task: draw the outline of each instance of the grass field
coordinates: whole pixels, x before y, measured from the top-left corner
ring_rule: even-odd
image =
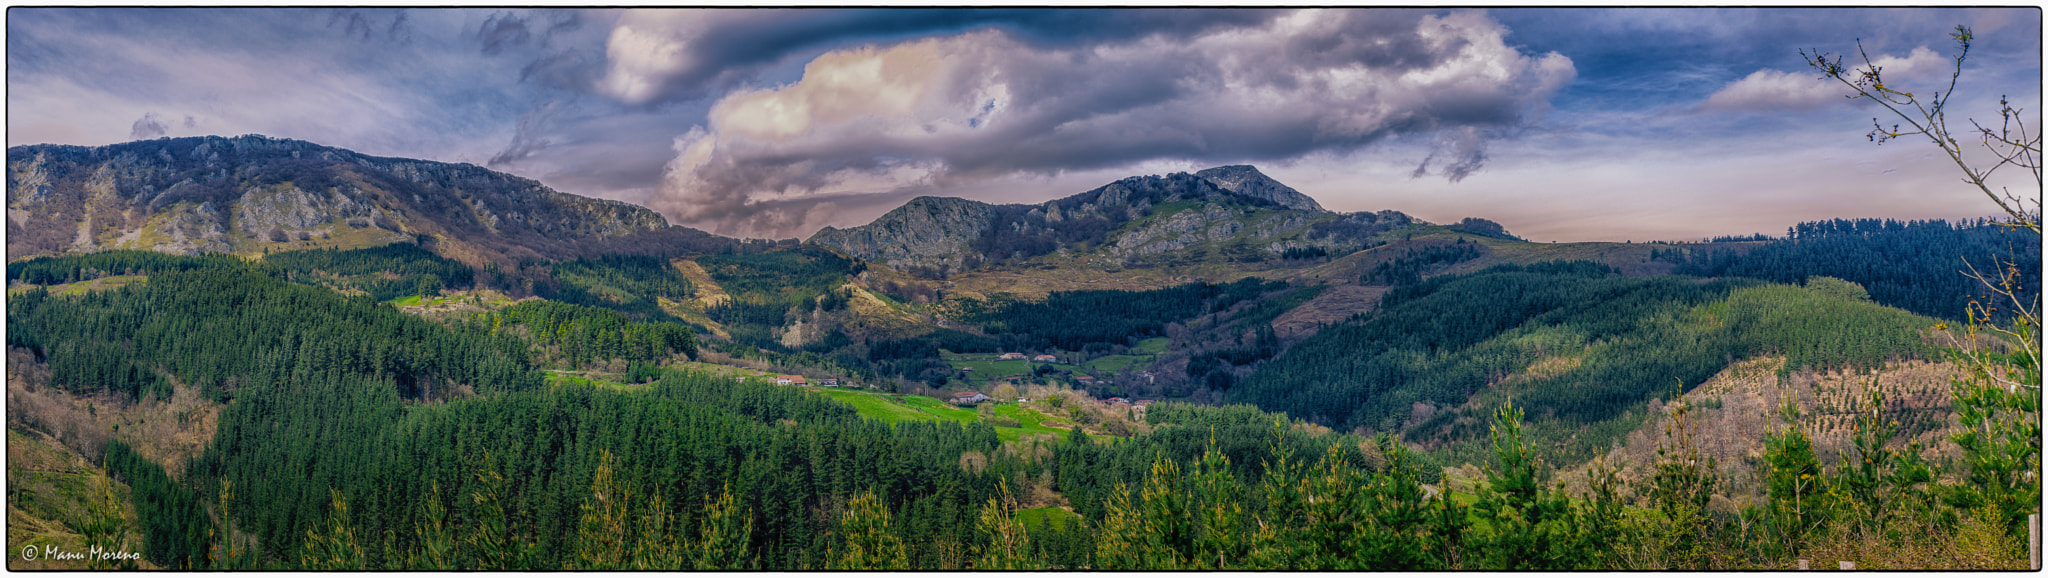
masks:
[[[568,384],[588,385],[615,389],[623,391],[642,392],[651,390],[651,384],[628,384],[612,379],[605,379],[605,377],[621,377],[616,374],[611,374],[592,372],[574,372],[563,370],[543,370],[548,386]]]
[[[1064,508],[1056,506],[1017,510],[1014,517],[1025,526],[1027,533],[1039,531],[1049,523],[1061,525],[1081,520],[1078,515]]]
[[[392,305],[401,307],[426,305],[435,306],[465,301],[467,297],[456,295],[446,295],[423,299],[418,294],[387,301]]]
[[[1154,337],[1141,340],[1130,351],[1141,354],[1147,354],[1156,355],[1164,352],[1169,344],[1170,340],[1166,337]]]
[[[964,424],[974,423],[982,419],[975,410],[955,407],[935,398],[922,396],[872,393],[862,391],[827,388],[812,388],[817,392],[853,406],[860,415],[892,424],[908,421],[952,421]],[[996,405],[996,415],[1017,419],[1020,427],[994,427],[1001,441],[1015,441],[1027,435],[1043,434],[1064,435],[1073,424],[1014,404]]]
[[[1154,356],[1110,355],[1088,361],[1084,365],[1089,368],[1108,373],[1116,373],[1134,364],[1142,363],[1148,365],[1152,362]]]
[[[936,421],[937,417],[895,402],[884,396],[853,391],[830,389],[817,390],[826,396],[853,406],[860,415],[892,424],[908,421]]]

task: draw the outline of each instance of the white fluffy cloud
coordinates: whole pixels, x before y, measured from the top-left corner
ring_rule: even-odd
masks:
[[[1219,163],[1290,159],[1321,152],[1345,153],[1398,134],[1422,135],[1437,143],[1437,174],[1458,180],[1484,164],[1486,142],[1525,125],[1576,72],[1570,60],[1558,54],[1528,55],[1504,44],[1504,29],[1481,12],[1435,13],[1372,10],[1306,10],[1254,26],[1224,28],[1189,36],[1154,35],[1131,41],[1042,47],[993,29],[831,51],[809,62],[800,80],[789,85],[731,93],[714,105],[706,127],[681,137],[654,206],[681,220],[731,234],[786,236],[809,233],[833,215],[795,201],[861,192],[889,192],[907,187],[964,185],[1008,177],[1130,166],[1161,159]],[[687,70],[688,54],[633,64],[637,71]],[[664,85],[659,77],[638,77],[620,87]]]
[[[1817,71],[1805,70],[1794,72],[1763,69],[1730,83],[1707,98],[1699,107],[1702,111],[1808,111],[1845,102],[1854,92],[1833,79],[1821,77]],[[1878,68],[1889,84],[1923,82],[1943,73],[1949,61],[1925,47],[1919,47],[1904,57],[1885,55],[1873,59],[1870,63]],[[1843,64],[1861,71],[1862,66],[1845,60]]]

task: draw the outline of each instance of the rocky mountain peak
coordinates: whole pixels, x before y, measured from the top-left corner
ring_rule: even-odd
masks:
[[[1214,183],[1219,187],[1239,195],[1270,201],[1285,208],[1318,212],[1328,212],[1312,198],[1269,177],[1250,165],[1228,165],[1198,171],[1195,175]]]
[[[1064,251],[1102,252],[1110,258],[1152,254],[1243,237],[1260,241],[1262,252],[1277,254],[1297,245],[1339,246],[1352,241],[1358,232],[1385,228],[1372,214],[1363,215],[1364,224],[1326,210],[1311,198],[1245,164],[1200,171],[1127,177],[1078,194],[1036,204],[993,205],[964,199],[941,197],[919,197],[865,225],[843,229],[825,228],[808,240],[899,269],[910,267],[943,271],[972,269],[983,263],[1016,261]],[[1313,232],[1316,240],[1290,240]],[[1171,214],[1152,219],[1161,206]]]

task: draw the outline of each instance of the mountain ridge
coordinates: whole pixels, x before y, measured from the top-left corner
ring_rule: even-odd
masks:
[[[1101,251],[1116,259],[1180,250],[1196,239],[1216,240],[1255,226],[1249,222],[1211,231],[1212,225],[1269,213],[1289,215],[1284,221],[1257,233],[1261,240],[1279,239],[1259,250],[1277,254],[1287,249],[1314,247],[1332,249],[1356,240],[1351,235],[1311,234],[1302,228],[1344,220],[1368,227],[1383,220],[1402,225],[1420,222],[1393,210],[1376,213],[1336,213],[1327,210],[1310,197],[1267,176],[1251,165],[1228,165],[1200,171],[1127,177],[1083,192],[1034,204],[992,204],[950,197],[919,197],[863,225],[844,228],[825,227],[806,240],[900,269],[970,270],[983,263],[1021,260],[1062,251]],[[1181,213],[1177,220],[1147,221],[1157,209]],[[1199,213],[1185,213],[1189,203],[1200,207]]]
[[[94,147],[67,145],[25,145],[8,148],[8,253],[13,257],[119,248],[135,248],[182,254],[209,252],[250,253],[318,247],[353,248],[430,237],[449,242],[465,257],[551,258],[576,253],[578,243],[611,241],[672,228],[658,212],[632,204],[559,192],[533,180],[468,164],[374,156],[304,141],[245,135],[165,138]]]

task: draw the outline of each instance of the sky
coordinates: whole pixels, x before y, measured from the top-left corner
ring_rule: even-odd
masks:
[[[1435,223],[1482,216],[1534,241],[1694,240],[1728,234],[1779,233],[1798,221],[1832,218],[1954,219],[1990,216],[1995,208],[1925,139],[1872,143],[1873,118],[1894,124],[1890,112],[1813,72],[1801,54],[1868,55],[1891,85],[1924,96],[1947,91],[1958,46],[1948,33],[1962,24],[1976,33],[1948,108],[1951,129],[1997,123],[2001,95],[2022,109],[2027,127],[2040,130],[2042,13],[2036,8],[1052,9],[189,9],[16,7],[7,11],[7,144],[101,145],[161,137],[256,134],[309,141],[375,155],[470,163],[534,179],[563,192],[644,204],[679,224],[737,237],[805,238],[821,227],[860,225],[918,195],[956,196],[998,203],[1036,203],[1089,190],[1124,177],[1248,163],[1337,211],[1398,210]],[[2036,180],[2009,170],[1997,182],[2039,196]]]

